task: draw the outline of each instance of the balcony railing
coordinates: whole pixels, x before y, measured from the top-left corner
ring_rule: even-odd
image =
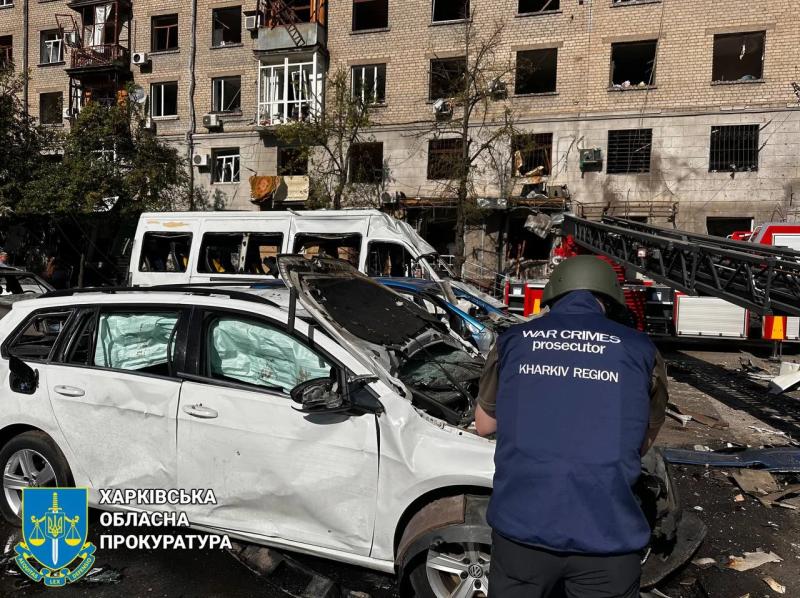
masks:
[[[109,67],[129,64],[129,52],[126,48],[118,44],[102,44],[104,45],[86,46],[73,49],[71,53],[71,68]]]
[[[287,56],[282,64],[262,64],[260,68],[257,125],[263,127],[269,127],[294,121],[305,121],[315,116],[320,109],[319,100],[322,96],[323,74],[318,68],[318,59],[316,53],[310,62],[290,63]]]

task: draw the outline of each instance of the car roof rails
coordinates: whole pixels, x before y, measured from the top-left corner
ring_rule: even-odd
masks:
[[[145,287],[90,287],[51,291],[42,295],[41,298],[50,298],[67,297],[76,295],[93,293],[104,294],[131,293],[187,293],[201,296],[224,295],[232,299],[262,304],[283,309],[280,305],[260,295],[247,291],[228,289],[223,286],[236,286],[241,287],[247,285],[238,284],[197,283],[193,284],[170,284]]]

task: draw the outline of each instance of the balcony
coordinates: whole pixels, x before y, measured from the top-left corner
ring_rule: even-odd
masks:
[[[299,23],[279,25],[272,27],[259,27],[258,36],[255,42],[254,49],[255,53],[262,53],[300,49],[307,49],[315,47],[325,47],[327,40],[327,31],[324,26],[316,22],[299,22]]]
[[[102,45],[87,46],[75,48],[71,51],[70,66],[70,70],[101,69],[113,68],[123,70],[129,70],[129,66],[130,58],[128,49],[118,44],[100,44]]]
[[[321,110],[320,101],[322,97],[323,75],[319,53],[315,52],[310,58],[302,62],[290,62],[288,56],[274,63],[264,63],[260,65],[257,122],[258,128],[267,128],[295,121],[304,121],[312,118]]]

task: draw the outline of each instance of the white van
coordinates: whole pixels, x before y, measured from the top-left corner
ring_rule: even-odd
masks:
[[[298,211],[289,210],[277,212],[178,212],[145,213],[141,215],[132,248],[128,280],[131,286],[219,282],[251,282],[278,277],[276,256],[283,253],[299,253],[307,257],[322,255],[344,259],[369,276],[411,276],[439,280],[453,276],[446,265],[440,260],[433,247],[423,240],[411,226],[377,210],[330,210]]]

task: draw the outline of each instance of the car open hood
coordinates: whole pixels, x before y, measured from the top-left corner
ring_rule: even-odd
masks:
[[[464,424],[471,420],[481,363],[475,351],[454,335],[447,325],[409,300],[368,277],[345,261],[329,258],[307,258],[295,255],[280,255],[277,261],[283,280],[297,295],[298,302],[334,338],[352,349],[355,356],[378,373],[384,381],[400,389],[404,395],[409,388],[416,403],[432,414],[455,424]]]

